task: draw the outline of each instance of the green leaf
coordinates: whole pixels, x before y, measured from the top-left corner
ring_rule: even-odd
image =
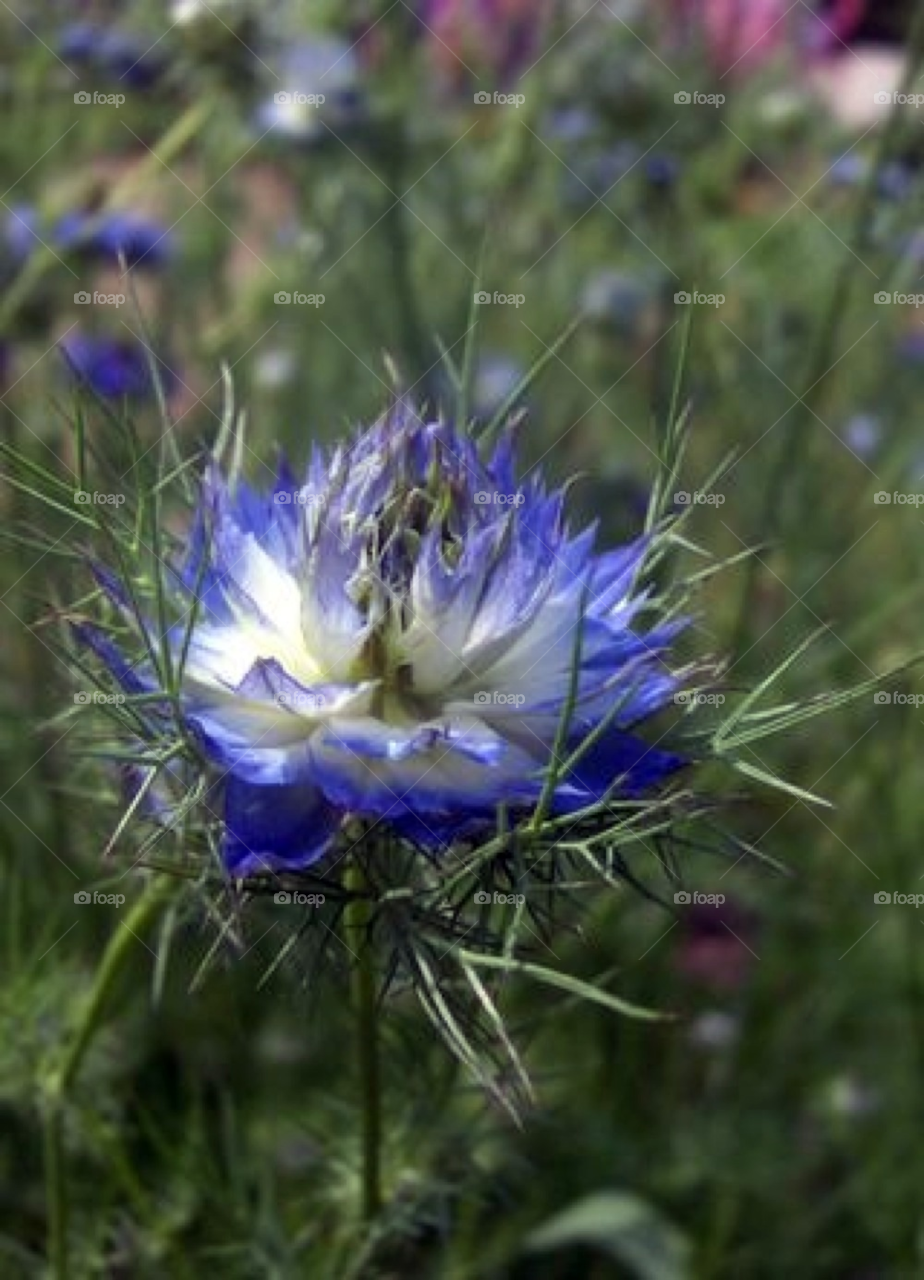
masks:
[[[635,1195],[615,1190],[603,1190],[590,1195],[568,1207],[532,1233],[525,1242],[526,1252],[548,1252],[572,1246],[585,1246],[606,1254],[626,1267],[641,1280],[686,1280],[691,1274],[689,1244],[677,1228],[650,1205]]]
[[[552,970],[540,965],[506,957],[467,951],[460,948],[455,953],[462,964],[477,967],[496,968],[529,977],[580,998],[599,1004],[625,1016],[652,1021],[669,1019],[672,1015],[638,1006],[606,992],[571,975]]]

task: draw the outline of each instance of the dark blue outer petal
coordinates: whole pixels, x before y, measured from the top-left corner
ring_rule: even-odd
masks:
[[[651,746],[638,737],[614,727],[603,734],[598,742],[591,747],[565,780],[583,791],[588,798],[582,803],[572,803],[571,797],[557,796],[553,808],[556,813],[571,812],[601,798],[618,779],[617,795],[635,797],[660,784],[687,763],[681,756]],[[569,742],[566,754],[570,754],[581,745],[582,738],[577,736]]]
[[[222,860],[233,877],[244,877],[262,873],[301,870],[313,864],[324,855],[337,833],[342,815],[327,803],[319,789],[309,783],[294,785],[254,785],[230,775],[224,783],[224,805],[225,835]]]

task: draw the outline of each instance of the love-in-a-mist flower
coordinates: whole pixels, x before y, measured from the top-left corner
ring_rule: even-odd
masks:
[[[533,811],[549,781],[553,747],[570,765],[547,796],[552,814],[578,812],[609,796],[635,795],[662,781],[682,763],[676,755],[643,741],[635,729],[668,702],[679,683],[663,660],[680,623],[636,627],[648,594],[637,581],[649,546],[646,538],[601,554],[595,551],[595,527],[572,533],[564,517],[564,490],[549,491],[536,471],[516,479],[512,430],[506,431],[490,459],[483,460],[469,435],[442,421],[423,421],[401,404],[351,443],[326,454],[315,448],[303,484],[284,466],[268,489],[230,481],[213,464],[202,480],[202,502],[189,550],[177,571],[177,608],[187,614],[197,598],[194,625],[180,616],[171,635],[175,664],[189,641],[178,688],[182,719],[222,782],[225,866],[235,876],[305,868],[325,855],[348,816],[380,822],[429,851],[495,830],[499,804],[513,821]],[[158,684],[150,663],[132,664],[102,628],[83,625],[79,631],[130,692],[150,693]],[[130,625],[139,626],[124,589],[107,570],[97,569],[98,579]],[[580,760],[568,759],[596,725],[600,734]],[[560,738],[565,707],[573,708],[564,742]]]

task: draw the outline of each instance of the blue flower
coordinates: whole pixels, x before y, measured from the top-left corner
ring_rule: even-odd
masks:
[[[62,31],[58,41],[58,54],[65,63],[72,63],[97,70],[108,77],[132,88],[146,89],[155,84],[164,73],[167,63],[162,53],[153,47],[156,42],[108,27],[86,22],[69,24]]]
[[[585,809],[608,795],[638,795],[681,767],[680,757],[644,742],[635,728],[669,702],[679,683],[663,660],[682,623],[636,626],[647,595],[637,582],[649,545],[645,538],[601,554],[594,551],[595,525],[573,534],[563,518],[564,490],[548,491],[536,472],[517,482],[512,435],[507,431],[489,461],[483,461],[469,436],[398,407],[350,444],[326,456],[316,449],[301,485],[284,463],[269,491],[230,482],[213,465],[206,473],[190,549],[176,569],[178,614],[197,604],[180,686],[181,717],[210,764],[222,772],[225,865],[233,876],[305,868],[325,855],[349,815],[385,823],[420,847],[433,851],[493,831],[500,803],[515,817],[531,813],[541,795],[566,703],[574,692],[573,712],[561,756],[562,764],[596,725],[602,728],[591,749],[557,780],[550,811],[561,815]],[[85,624],[79,632],[129,692],[156,692],[160,682],[146,660],[132,665],[104,630]],[[99,567],[98,581],[131,627],[136,614],[115,576]],[[183,650],[188,623],[179,620],[171,633],[175,660]]]
[[[98,395],[107,398],[143,398],[149,396],[153,391],[148,355],[140,344],[133,341],[70,332],[62,339],[60,344],[68,364],[76,376]],[[161,374],[168,390],[174,376],[161,366]]]
[[[354,48],[338,38],[324,37],[295,44],[282,60],[274,85],[273,99],[262,102],[256,111],[256,126],[262,133],[296,142],[313,143],[330,137],[365,121],[366,104],[360,78],[360,69]]]
[[[651,186],[659,188],[669,188],[674,185],[680,175],[680,162],[674,157],[663,154],[655,153],[647,158],[645,164],[645,177]]]
[[[153,269],[163,265],[168,259],[171,247],[168,232],[159,223],[128,211],[119,210],[106,213],[71,212],[60,219],[53,232],[54,242],[64,250],[77,250],[88,256],[118,262],[120,254],[124,256],[128,268],[142,265]]]
[[[33,251],[41,246],[41,235],[40,218],[38,212],[33,206],[21,204],[9,208],[4,219],[3,232],[3,242],[12,259],[17,265],[21,265]]]
[[[646,329],[647,318],[656,301],[656,294],[649,279],[640,274],[621,271],[617,269],[603,269],[588,279],[581,293],[581,308],[589,319],[627,338],[637,336]]]

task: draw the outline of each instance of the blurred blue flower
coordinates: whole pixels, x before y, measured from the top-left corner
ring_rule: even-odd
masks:
[[[142,89],[152,86],[162,77],[168,62],[162,51],[156,48],[156,41],[124,32],[112,27],[85,22],[69,24],[63,29],[58,40],[57,51],[63,62],[80,65],[95,70],[125,86]]]
[[[184,647],[192,598],[200,597],[179,692],[184,721],[223,778],[225,865],[233,876],[305,868],[328,850],[347,815],[386,821],[403,836],[433,851],[495,829],[497,805],[506,804],[513,817],[529,813],[538,801],[571,687],[576,698],[563,760],[599,725],[600,739],[558,781],[550,807],[558,814],[582,810],[609,794],[635,795],[659,783],[684,763],[679,757],[643,742],[635,729],[669,702],[679,683],[663,660],[682,623],[658,624],[643,634],[633,626],[648,594],[637,585],[648,546],[645,538],[598,555],[594,525],[574,535],[563,518],[564,492],[547,490],[537,472],[517,482],[512,434],[506,431],[489,462],[481,459],[471,439],[442,422],[425,422],[400,406],[347,446],[326,456],[317,448],[301,485],[283,462],[273,489],[261,492],[209,468],[188,553],[176,572],[179,621],[172,633],[175,661]],[[83,623],[77,630],[129,692],[156,691],[160,683],[149,663],[131,664],[105,632]],[[130,624],[135,616],[117,579],[100,567],[96,577]]]
[[[890,161],[881,168],[877,175],[877,187],[880,194],[890,199],[901,200],[907,197],[913,189],[915,178],[912,168],[907,164],[901,161]]]
[[[95,336],[72,331],[62,338],[60,344],[67,363],[74,374],[94,392],[103,398],[143,398],[152,394],[154,389],[149,366],[149,357],[142,345],[131,340],[124,340],[103,336]],[[173,375],[161,365],[160,370],[165,389],[169,391],[174,379]]]
[[[594,201],[608,195],[639,161],[640,151],[637,145],[629,141],[623,141],[605,150],[594,151],[588,154],[566,159],[567,169],[563,179],[563,191],[567,203],[579,207],[592,205]]]
[[[297,141],[315,141],[329,136],[329,132],[353,126],[364,119],[366,106],[356,51],[346,42],[333,37],[321,37],[295,45],[284,57],[275,80],[273,97],[257,108],[256,123],[259,130]]]
[[[851,151],[837,158],[830,167],[827,176],[834,185],[854,186],[865,180],[870,170],[870,164],[867,158],[855,151]]]
[[[491,419],[526,375],[526,369],[518,361],[501,353],[489,353],[481,355],[476,364],[473,392],[473,412],[476,417],[486,421]]]
[[[7,210],[3,223],[3,244],[16,264],[20,264],[41,246],[41,227],[39,213],[34,207],[22,204],[11,207]]]
[[[544,135],[548,140],[575,143],[584,141],[595,136],[600,128],[601,121],[597,114],[584,106],[574,105],[557,108],[548,114],[544,122]]]
[[[70,212],[58,221],[53,233],[54,243],[64,250],[78,250],[91,257],[98,257],[118,263],[120,252],[124,257],[128,267],[143,266],[153,269],[164,265],[170,255],[171,243],[168,231],[159,223],[128,211],[113,211],[108,213]]]
[[[898,357],[907,363],[918,364],[924,361],[924,328],[919,324],[913,329],[908,330],[899,337],[896,348]]]
[[[605,269],[599,271],[587,281],[581,295],[581,308],[588,319],[611,328],[624,337],[633,337],[641,330],[646,315],[654,301],[651,285],[641,276],[615,269]]]
[[[646,158],[644,169],[647,181],[653,186],[661,188],[668,188],[674,185],[680,174],[680,162],[674,157],[662,154],[655,153]]]
[[[854,414],[846,424],[842,432],[842,438],[850,450],[861,458],[867,459],[875,455],[881,445],[883,436],[883,428],[881,420],[874,415],[867,413]]]

